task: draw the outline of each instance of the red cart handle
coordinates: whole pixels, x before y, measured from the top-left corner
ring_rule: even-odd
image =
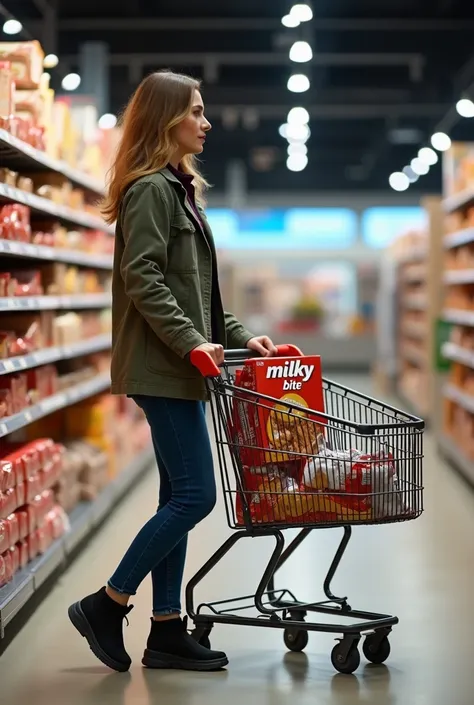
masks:
[[[200,372],[205,377],[218,377],[221,373],[220,368],[214,362],[211,356],[206,352],[195,348],[190,354],[190,361]],[[256,352],[247,348],[236,350],[224,350],[224,362],[239,361],[261,356]],[[302,351],[295,345],[288,344],[277,346],[277,357],[299,357],[303,356]]]

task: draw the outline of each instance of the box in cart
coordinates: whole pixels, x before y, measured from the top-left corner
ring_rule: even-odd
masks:
[[[317,452],[323,420],[305,409],[324,412],[324,399],[322,383],[321,358],[317,355],[288,358],[260,358],[247,360],[236,381],[239,387],[263,396],[247,395],[243,392],[236,392],[234,412],[235,428],[243,465],[256,467],[277,463],[286,463]]]

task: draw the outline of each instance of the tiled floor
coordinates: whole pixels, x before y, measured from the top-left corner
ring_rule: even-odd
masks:
[[[334,642],[331,635],[312,634],[305,654],[287,653],[279,631],[236,627],[216,627],[212,635],[214,646],[227,650],[231,664],[225,672],[210,674],[146,671],[139,665],[148,630],[150,585],[145,583],[137,597],[125,638],[134,662],[130,674],[112,674],[98,662],[68,622],[67,605],[105,582],[141,521],[154,510],[156,477],[151,472],[63,576],[0,659],[0,702],[10,705],[150,705],[154,703],[202,705],[283,705],[289,703],[332,705],[472,705],[474,688],[472,657],[474,649],[474,611],[471,607],[474,581],[474,495],[436,455],[433,439],[429,438],[426,447],[426,514],[419,520],[405,525],[357,529],[333,589],[349,595],[352,606],[396,613],[401,620],[391,636],[392,654],[386,666],[373,667],[364,662],[353,677],[334,673],[329,656]],[[272,545],[265,539],[249,539],[236,548],[234,555],[224,561],[200,588],[198,598],[208,600],[253,592],[258,578],[258,572]],[[301,599],[315,599],[338,538],[338,531],[315,532],[285,567],[278,582],[293,589]],[[229,533],[221,505],[192,535],[186,576],[190,577]]]

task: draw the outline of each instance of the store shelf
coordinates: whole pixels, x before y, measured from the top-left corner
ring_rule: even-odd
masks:
[[[444,434],[440,434],[438,441],[439,447],[442,453],[463,476],[472,484],[474,484],[474,462],[464,455],[464,454],[455,441]]]
[[[444,387],[444,396],[448,399],[456,403],[463,408],[470,412],[474,414],[474,396],[470,394],[463,392],[452,384],[449,384]]]
[[[445,343],[442,347],[442,353],[445,358],[465,365],[470,367],[474,370],[474,352],[452,343]]]
[[[403,406],[410,412],[423,419],[427,413],[426,405],[420,405],[420,400],[418,396],[412,392],[408,392],[408,390],[404,388],[399,385],[397,390],[397,394]]]
[[[39,588],[41,584],[57,570],[65,565],[67,560],[84,539],[93,532],[95,528],[107,518],[128,489],[134,486],[139,478],[143,475],[153,462],[153,454],[151,449],[146,449],[109,484],[95,501],[82,503],[70,514],[70,530],[60,539],[56,541],[44,555],[31,562],[26,568],[18,572],[12,581],[0,590],[0,639],[3,638],[5,628]]]
[[[450,213],[462,208],[474,202],[474,188],[470,187],[458,193],[446,198],[443,202],[443,208],[446,213]]]
[[[113,259],[112,255],[102,254],[90,254],[85,252],[20,242],[0,239],[0,255],[5,255],[10,257],[32,259],[37,259],[55,262],[61,262],[90,267],[111,270],[113,265]]]
[[[413,310],[426,310],[427,306],[427,301],[425,297],[416,296],[415,294],[410,296],[406,296],[402,299],[402,303],[405,308]]]
[[[52,216],[62,221],[87,228],[103,231],[113,235],[115,231],[113,227],[108,225],[100,218],[56,203],[46,198],[23,191],[15,187],[10,186],[4,183],[0,183],[0,198],[10,202],[18,203],[29,207],[35,212]]]
[[[443,276],[443,280],[445,284],[469,284],[474,283],[474,269],[463,269],[461,270],[457,270],[445,271]]]
[[[449,249],[460,246],[468,244],[474,242],[474,228],[466,228],[456,232],[450,233],[444,236],[443,242],[445,249]]]
[[[405,322],[401,326],[401,333],[409,337],[421,340],[425,339],[427,336],[427,329],[425,325],[413,323]]]
[[[110,386],[110,378],[109,374],[99,374],[90,380],[78,384],[68,389],[48,397],[37,403],[14,415],[0,419],[0,438],[27,426],[32,423],[52,413],[107,390]]]
[[[10,374],[39,366],[94,353],[110,348],[111,344],[111,339],[110,335],[100,335],[95,337],[66,346],[51,347],[36,351],[23,356],[17,356],[0,360],[0,375]]]
[[[448,322],[459,325],[474,326],[474,311],[469,310],[451,309],[444,309],[442,315],[443,319]]]
[[[87,294],[64,296],[47,296],[25,297],[0,297],[0,311],[20,311],[43,310],[72,309],[107,308],[111,306],[111,296],[107,293],[102,293],[98,294]]]
[[[399,264],[403,265],[413,263],[421,263],[425,261],[428,255],[428,251],[426,247],[417,247],[405,252],[398,258]]]
[[[411,265],[402,272],[401,276],[402,282],[411,283],[416,283],[425,282],[427,274],[425,265],[419,264],[417,265]]]
[[[409,346],[400,346],[400,355],[402,359],[407,361],[415,365],[420,367],[424,367],[426,362],[426,355],[424,350],[420,350],[415,347]]]
[[[12,169],[28,172],[39,172],[52,171],[62,174],[74,184],[84,188],[99,196],[103,195],[104,191],[103,184],[99,181],[69,166],[65,162],[53,159],[43,152],[38,150],[8,133],[8,132],[0,128],[0,163],[7,164]]]

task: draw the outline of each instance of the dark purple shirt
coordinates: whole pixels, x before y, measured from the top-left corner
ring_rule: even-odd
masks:
[[[196,217],[196,220],[200,227],[204,237],[207,239],[204,228],[203,222],[196,204],[195,193],[195,189],[193,181],[194,177],[175,168],[170,164],[168,164],[168,169],[180,182],[185,188],[188,198],[190,204]],[[214,256],[212,259],[212,281],[211,304],[211,315],[212,337],[212,342],[222,342],[216,340],[216,330],[217,332],[216,322],[218,299],[219,285],[218,278],[217,263]]]

